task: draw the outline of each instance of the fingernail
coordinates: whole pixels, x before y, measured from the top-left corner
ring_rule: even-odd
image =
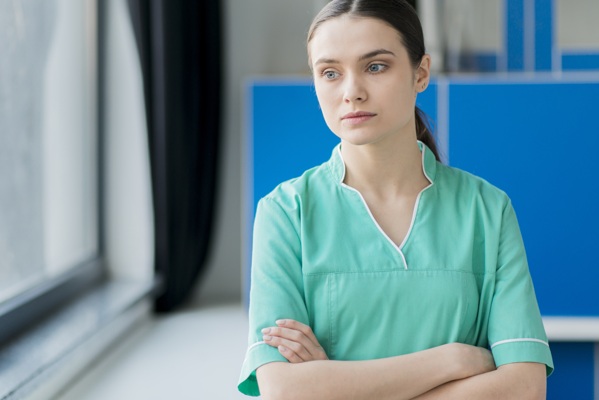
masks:
[[[276,322],[277,325],[284,325],[286,320],[282,319],[278,320]]]
[[[268,335],[264,335],[263,338],[265,341],[269,341],[273,338],[272,337]]]
[[[281,345],[279,347],[278,345],[278,350],[281,352],[285,352],[287,351],[286,347],[285,347]]]
[[[264,334],[268,334],[270,332],[270,328],[265,328],[260,331]]]

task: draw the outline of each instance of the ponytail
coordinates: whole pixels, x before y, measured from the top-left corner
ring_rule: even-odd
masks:
[[[417,139],[425,144],[433,153],[437,161],[441,161],[439,155],[434,137],[431,132],[428,116],[417,106],[415,108],[415,117],[416,131]]]

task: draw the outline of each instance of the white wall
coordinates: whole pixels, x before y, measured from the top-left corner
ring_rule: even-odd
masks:
[[[242,102],[244,81],[252,76],[270,74],[307,74],[309,70],[305,50],[305,38],[310,23],[314,15],[323,4],[322,0],[303,1],[285,0],[226,0],[224,13],[225,35],[225,93],[221,163],[221,185],[218,195],[219,208],[217,212],[214,242],[208,265],[209,269],[197,292],[197,300],[203,302],[241,299],[242,287],[242,223],[241,202],[243,146],[245,131],[243,120],[244,106]]]
[[[436,73],[446,70],[459,71],[461,52],[484,52],[493,53],[500,52],[503,47],[504,2],[500,0],[454,0],[450,1],[440,0],[420,0],[419,7],[419,12],[424,33],[426,49],[432,58],[432,71]],[[447,59],[442,58],[444,51],[448,54]]]
[[[592,50],[597,51],[599,48],[599,25],[597,21],[599,18],[599,1],[595,0],[557,0],[556,4],[557,20],[557,42],[560,48],[565,48],[569,50]]]
[[[287,0],[227,0],[224,4],[225,43],[224,52],[224,107],[219,190],[217,194],[218,209],[215,216],[214,237],[205,276],[198,288],[196,300],[202,303],[242,299],[242,226],[241,203],[242,149],[244,136],[242,96],[244,83],[247,77],[266,74],[299,74],[308,72],[305,50],[305,35],[314,13],[322,6],[323,0],[314,0],[310,3]],[[141,75],[136,57],[136,50],[125,0],[110,0],[108,4],[107,98],[106,121],[108,158],[105,171],[108,182],[105,198],[107,209],[106,243],[111,274],[119,278],[143,279],[151,274],[153,230],[151,211],[150,187]]]
[[[247,78],[259,75],[289,75],[308,74],[305,46],[305,38],[311,19],[327,0],[298,1],[294,0],[224,0],[224,73],[223,130],[220,165],[220,185],[217,195],[218,208],[215,217],[214,236],[206,272],[196,293],[195,300],[200,303],[241,299],[243,255],[242,219],[243,151],[245,138],[243,88]],[[146,173],[142,171],[147,165],[147,156],[138,152],[148,144],[139,132],[145,131],[145,122],[141,116],[143,104],[140,91],[141,79],[135,64],[125,52],[133,46],[130,28],[123,20],[124,0],[110,0],[112,12],[116,13],[108,18],[115,27],[112,60],[113,66],[112,95],[115,101],[109,113],[109,127],[112,131],[109,147],[122,163],[129,149],[137,148],[128,164],[129,172],[123,176],[115,176],[114,170],[109,174],[118,188],[108,199],[113,212],[111,217],[115,222],[123,218],[130,223],[122,223],[130,231],[122,231],[115,227],[110,229],[113,266],[123,265],[132,263],[140,268],[134,275],[143,275],[149,261],[147,247],[153,233],[151,224],[147,220],[152,205],[143,197],[150,194]],[[477,46],[494,48],[499,45],[497,37],[491,33]],[[122,63],[122,70],[118,75],[116,63]],[[496,32],[498,21],[494,21],[492,32]],[[135,181],[134,176],[142,176],[141,181]],[[116,38],[121,36],[124,41],[119,43]],[[487,4],[496,7],[498,2]],[[496,15],[495,11],[486,15]],[[563,1],[557,5],[563,7]]]
[[[107,38],[106,62],[105,145],[106,156],[104,172],[106,181],[104,197],[106,209],[106,230],[105,235],[108,266],[111,275],[118,279],[147,280],[153,276],[153,250],[154,230],[153,223],[146,120],[141,71],[126,1],[122,0],[108,0],[107,5],[106,28],[108,33]]]

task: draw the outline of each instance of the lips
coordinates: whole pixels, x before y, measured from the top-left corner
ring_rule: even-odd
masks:
[[[351,112],[347,114],[342,117],[342,120],[355,118],[366,117],[372,117],[376,115],[377,114],[373,113],[362,111],[358,111],[354,112]]]
[[[351,112],[343,116],[341,119],[344,122],[351,125],[356,125],[367,121],[377,115],[377,114],[369,112],[361,111],[354,111],[356,112]]]

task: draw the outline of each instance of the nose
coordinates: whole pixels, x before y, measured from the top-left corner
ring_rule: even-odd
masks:
[[[367,98],[366,89],[363,82],[359,77],[353,74],[346,75],[343,98],[345,103],[360,102],[364,102]]]

